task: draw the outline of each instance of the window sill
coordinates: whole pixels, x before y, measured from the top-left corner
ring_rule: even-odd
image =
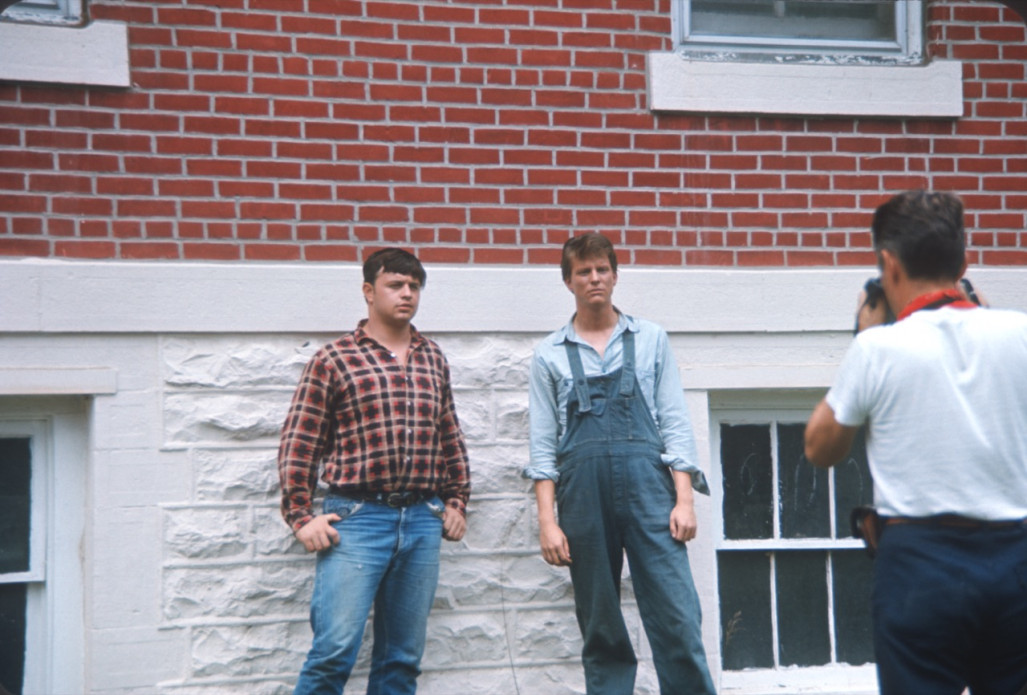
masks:
[[[105,368],[38,367],[40,368],[0,368],[0,396],[89,395],[112,394],[117,393],[117,373],[115,369]]]
[[[82,27],[53,26],[18,23],[0,23],[0,81],[7,81],[121,87],[131,87],[129,68],[127,25],[121,22],[97,21]]]
[[[653,111],[677,112],[769,114],[780,115],[833,116],[928,117],[948,118],[959,117],[963,114],[962,65],[960,61],[938,60],[919,66],[872,66],[717,62],[689,60],[677,53],[654,52],[648,55],[649,104]]]

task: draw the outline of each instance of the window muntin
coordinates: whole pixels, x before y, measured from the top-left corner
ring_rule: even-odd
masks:
[[[824,61],[849,62],[918,62],[921,56],[922,36],[922,1],[915,0],[679,0],[679,41],[681,50],[691,57],[725,60]]]
[[[861,436],[848,459],[831,470],[817,469],[803,459],[803,434],[808,411],[735,411],[714,412],[713,433],[719,460],[714,478],[721,501],[716,557],[719,599],[723,684],[740,686],[762,673],[799,682],[803,675],[861,666],[872,679],[872,651],[869,600],[871,563],[860,542],[851,537],[848,518],[852,507],[872,502],[872,488]]]

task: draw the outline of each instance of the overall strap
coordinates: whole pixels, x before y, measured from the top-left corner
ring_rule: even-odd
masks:
[[[634,333],[626,328],[622,334],[623,348],[621,381],[620,384],[620,394],[627,397],[633,393],[636,373],[635,370],[635,348]]]
[[[588,382],[585,377],[582,363],[579,351],[578,345],[567,340],[564,344],[572,372],[574,386],[578,399],[578,412],[587,412],[591,410],[591,402],[589,394]]]

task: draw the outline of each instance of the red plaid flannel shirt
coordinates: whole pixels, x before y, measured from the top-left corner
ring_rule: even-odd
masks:
[[[362,329],[366,321],[361,321],[356,330],[321,348],[305,366],[284,424],[278,458],[283,517],[295,531],[313,518],[312,499],[320,463],[325,464],[321,479],[341,492],[378,492],[417,491],[437,493],[447,504],[464,512],[471,488],[468,456],[453,403],[448,363],[437,345],[412,328],[411,347],[405,367]]]

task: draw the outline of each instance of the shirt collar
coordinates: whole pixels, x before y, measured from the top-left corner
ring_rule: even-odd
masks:
[[[573,324],[576,314],[574,314],[566,324],[554,333],[552,344],[558,345],[568,342],[581,342],[573,328]],[[614,335],[619,334],[626,330],[636,333],[639,331],[638,319],[623,313],[615,307],[618,315],[618,323],[614,330]]]
[[[382,347],[379,342],[366,332],[365,327],[368,321],[366,318],[360,320],[353,334],[356,344],[362,344],[366,342]],[[410,325],[411,333],[411,349],[415,348],[426,341],[413,324]]]
[[[968,301],[957,288],[934,291],[919,296],[909,302],[896,318],[897,321],[901,321],[920,309],[940,308],[942,306],[949,306],[955,308],[976,308],[976,304]]]

